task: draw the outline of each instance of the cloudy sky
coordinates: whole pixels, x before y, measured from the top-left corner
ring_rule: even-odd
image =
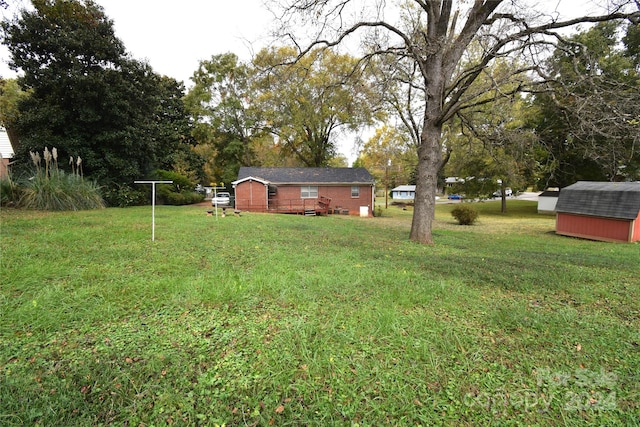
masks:
[[[273,21],[271,13],[263,6],[263,0],[181,0],[177,2],[165,0],[94,0],[104,8],[107,15],[114,23],[116,34],[136,59],[148,60],[156,72],[170,76],[190,86],[190,78],[201,60],[208,59],[213,55],[232,52],[244,59],[249,59],[251,55],[269,42],[269,32]],[[541,0],[549,4],[545,8],[550,12],[558,8],[566,11],[583,12],[591,0]],[[7,68],[8,51],[0,45],[0,76],[7,77],[16,76]],[[29,4],[29,0],[8,0],[10,8],[2,11],[2,17],[12,16],[24,4]]]
[[[252,51],[262,48],[268,37],[272,16],[262,5],[262,0],[181,0],[177,2],[158,0],[94,0],[104,8],[106,14],[114,23],[116,34],[124,43],[135,59],[148,60],[156,72],[173,77],[189,86],[189,79],[198,66],[200,60],[207,59],[216,54],[232,52],[244,59],[250,59]],[[0,54],[0,76],[11,77],[16,75],[7,68],[8,53],[3,45]],[[28,0],[9,0],[10,8],[2,12],[5,17],[13,15],[21,4],[28,4]]]
[[[156,72],[173,77],[189,86],[189,80],[201,60],[208,59],[213,55],[232,52],[244,59],[249,59],[253,51],[262,48],[267,40],[272,15],[263,7],[261,0],[182,0],[175,2],[152,0],[97,0],[104,8],[106,13],[114,22],[116,33],[136,59],[148,59]]]

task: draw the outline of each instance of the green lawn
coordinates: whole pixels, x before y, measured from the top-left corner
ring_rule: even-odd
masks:
[[[0,425],[344,425],[571,425],[640,426],[640,247],[636,244],[603,243],[555,236],[553,217],[536,215],[534,202],[509,201],[509,214],[499,214],[499,202],[479,203],[479,223],[470,227],[458,226],[449,213],[454,205],[438,205],[433,248],[407,241],[412,212],[389,207],[380,218],[290,216],[253,214],[224,218],[206,217],[205,207],[156,207],[156,242],[151,242],[151,207],[63,213],[1,211],[0,369]]]

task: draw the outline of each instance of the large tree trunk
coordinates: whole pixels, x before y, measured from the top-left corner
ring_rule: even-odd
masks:
[[[417,177],[415,201],[412,225],[410,235],[410,240],[424,244],[433,244],[432,231],[432,225],[435,215],[435,197],[437,190],[437,175],[441,166],[442,162],[441,138],[442,126],[425,120],[421,136],[421,143],[418,150],[418,160]]]
[[[442,129],[442,122],[441,122],[444,88],[447,78],[444,74],[442,65],[443,57],[441,52],[439,55],[433,55],[424,62],[422,67],[427,96],[422,128],[418,150],[418,160],[416,190],[413,219],[410,235],[410,240],[424,244],[433,244],[432,231],[432,223],[435,217],[435,197],[437,190],[437,176],[442,164],[442,149],[441,145]]]

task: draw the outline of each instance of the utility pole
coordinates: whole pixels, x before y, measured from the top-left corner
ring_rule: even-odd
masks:
[[[385,167],[385,209],[388,209],[388,192],[389,194],[388,187],[389,180],[388,175],[388,170],[391,164],[391,160],[389,159],[386,164]]]

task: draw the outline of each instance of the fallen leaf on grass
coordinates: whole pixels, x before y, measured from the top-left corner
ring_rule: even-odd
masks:
[[[279,414],[283,412],[285,408],[284,409],[284,404],[283,406],[282,404],[278,406],[275,410],[276,413]]]

